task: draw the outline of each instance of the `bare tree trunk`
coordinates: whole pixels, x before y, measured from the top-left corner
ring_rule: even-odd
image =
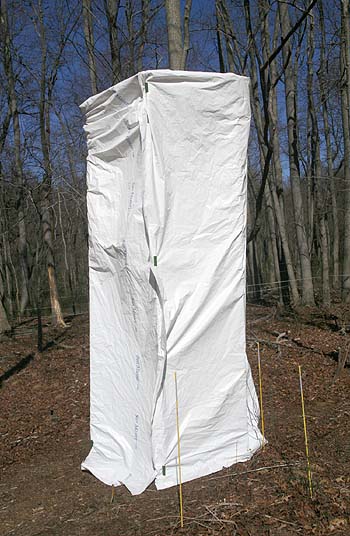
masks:
[[[257,262],[256,251],[256,246],[255,241],[251,240],[247,245],[248,249],[248,253],[247,255],[248,261],[248,265],[250,266],[251,280],[251,284],[248,288],[248,301],[252,301],[259,302],[261,299],[261,280],[259,267]]]
[[[320,216],[319,220],[320,240],[321,249],[322,267],[322,302],[324,306],[329,306],[331,302],[330,284],[329,277],[329,252],[328,233],[326,220],[323,211],[324,209],[322,201],[322,197],[319,191],[317,192],[318,202],[318,207]]]
[[[7,310],[10,315],[11,319],[13,316],[12,288],[9,265],[7,255],[7,251],[9,247],[8,240],[8,220],[5,208],[5,191],[2,173],[2,162],[0,158],[0,191],[1,195],[0,200],[0,236],[2,244],[2,254],[0,258],[0,302],[0,333],[7,331],[9,325],[8,321]],[[3,150],[10,126],[11,116],[11,110],[8,111],[3,121],[0,136],[0,156]],[[6,311],[5,302],[8,307]],[[5,290],[5,281],[6,283],[6,293]]]
[[[0,335],[5,332],[10,330],[10,326],[9,324],[6,310],[4,306],[5,297],[4,284],[4,279],[7,279],[7,301],[11,303],[11,288],[9,284],[8,275],[8,271],[6,255],[7,239],[7,232],[5,232],[4,225],[5,218],[3,217],[2,210],[2,200],[1,198],[0,213],[0,227],[2,242],[2,252],[0,251]],[[0,180],[2,179],[1,170],[1,163],[0,166]]]
[[[315,220],[315,176],[314,170],[312,170],[312,131],[313,128],[312,119],[309,108],[308,109],[306,124],[307,135],[306,152],[306,176],[307,182],[306,191],[306,205],[305,224],[307,228],[308,247],[311,256],[314,242]],[[308,68],[310,72],[310,67],[308,64]]]
[[[84,28],[85,42],[87,50],[88,59],[89,73],[90,80],[92,93],[94,94],[98,93],[97,80],[97,75],[95,57],[95,47],[93,29],[92,17],[91,4],[91,0],[83,0],[83,10]]]
[[[181,9],[180,0],[165,0],[167,26],[169,63],[171,69],[178,70],[184,70],[186,67],[186,62],[190,44],[189,25],[190,14],[192,5],[192,0],[186,0],[184,14],[183,32],[182,32]]]
[[[222,25],[220,19],[219,7],[219,3],[218,0],[216,0],[215,2],[215,6],[216,28],[216,35],[218,52],[219,64],[220,72],[224,73],[225,72],[226,72],[224,55],[223,52],[223,48],[221,38],[221,27]]]
[[[142,0],[141,3],[142,15],[140,33],[141,42],[138,48],[137,57],[137,70],[140,71],[143,69],[143,57],[144,47],[147,40],[148,26],[149,18],[150,4],[150,0]]]
[[[341,16],[341,36],[342,40],[341,47],[341,71],[342,77],[341,100],[343,130],[344,142],[344,169],[345,191],[344,237],[343,250],[343,261],[342,270],[343,274],[342,281],[342,296],[344,301],[350,303],[350,132],[349,128],[350,124],[349,116],[350,96],[350,50],[349,5],[349,0],[341,0],[342,11]]]
[[[277,238],[275,218],[274,211],[274,206],[272,197],[271,192],[269,186],[265,190],[265,194],[267,206],[267,210],[269,226],[270,236],[271,241],[272,253],[274,269],[274,276],[273,281],[280,281],[281,279],[280,271],[278,250],[277,245]],[[283,304],[283,299],[282,292],[280,284],[278,285],[279,293],[279,301],[282,306]]]
[[[127,39],[129,52],[128,56],[127,67],[128,65],[125,75],[130,76],[134,75],[136,71],[135,66],[135,49],[136,33],[134,25],[134,6],[132,0],[126,0],[125,11],[125,15],[127,27]]]
[[[171,69],[177,70],[181,69],[182,53],[182,40],[181,17],[181,13],[180,0],[165,0],[166,10],[166,14],[168,38],[168,44],[169,64]]]
[[[12,121],[14,149],[15,173],[17,189],[17,204],[18,226],[18,250],[20,265],[20,315],[23,315],[29,300],[29,293],[28,289],[29,283],[28,254],[27,248],[26,229],[24,206],[24,185],[21,154],[21,137],[14,74],[12,60],[10,31],[8,25],[7,9],[6,0],[1,0],[1,20],[4,37],[4,66],[7,79],[8,88],[9,104]]]
[[[234,56],[234,51],[232,43],[232,37],[233,33],[232,28],[232,24],[227,7],[225,0],[216,0],[215,4],[216,10],[216,17],[218,29],[219,56],[220,58],[220,51],[221,43],[220,34],[223,33],[225,41],[228,67],[228,71],[233,72],[235,71]],[[220,61],[221,68],[224,67],[224,60],[223,55]]]
[[[3,285],[2,276],[0,272],[0,335],[6,332],[11,330],[11,327],[8,321],[6,312],[3,303]]]
[[[62,313],[58,294],[54,254],[52,229],[53,229],[51,202],[52,192],[52,172],[50,152],[50,102],[52,87],[47,88],[47,81],[46,77],[47,65],[47,44],[41,2],[39,2],[38,13],[39,30],[41,50],[41,67],[40,90],[39,115],[40,121],[40,135],[43,160],[44,175],[41,186],[40,195],[41,214],[42,224],[43,238],[46,249],[46,254],[51,307],[52,323],[62,327],[66,326]]]
[[[3,279],[5,279],[6,285],[6,291],[4,291],[4,301],[5,309],[12,319],[15,315],[15,311],[19,312],[20,308],[20,300],[17,273],[13,261],[8,237],[9,235],[9,226],[8,217],[4,205],[4,192],[2,192],[0,222],[0,228],[2,241],[3,257]],[[1,164],[0,167],[0,182],[2,177],[1,172]],[[14,294],[15,296],[15,304],[14,306],[13,299]]]
[[[332,241],[333,276],[333,288],[337,290],[340,286],[340,280],[339,243],[339,233],[338,212],[335,182],[333,167],[332,148],[331,144],[329,120],[328,119],[328,109],[324,85],[325,81],[324,64],[324,45],[321,45],[321,60],[322,78],[319,83],[322,103],[322,110],[327,159],[327,167],[330,193],[331,195],[332,219],[333,228]],[[324,29],[321,34],[324,35]]]
[[[285,67],[285,97],[287,116],[288,120],[287,124],[289,155],[289,168],[295,220],[298,250],[299,252],[302,277],[302,300],[305,305],[314,305],[314,296],[311,263],[305,224],[300,177],[298,146],[298,135],[296,93],[296,75],[292,60],[292,53],[290,40],[284,46],[282,50]],[[279,6],[281,30],[283,35],[287,35],[291,28],[287,4],[280,2]]]
[[[319,223],[319,234],[322,264],[322,297],[323,305],[329,306],[331,299],[330,294],[329,271],[329,254],[328,237],[325,210],[326,195],[322,195],[322,171],[320,151],[320,140],[317,116],[314,100],[313,89],[314,39],[314,28],[313,15],[310,13],[308,21],[308,40],[307,63],[308,70],[307,81],[308,103],[308,112],[311,124],[311,138],[310,142],[311,158],[311,168],[312,180],[315,181],[316,204],[317,208],[317,216]]]
[[[7,237],[7,233],[8,232],[4,233],[2,243],[3,241],[3,271],[4,287],[6,287],[6,292],[4,289],[4,305],[9,317],[14,319],[14,306],[12,298],[13,293],[12,290],[13,286],[12,282],[10,264],[8,257],[8,253],[9,247]]]
[[[56,115],[60,124],[64,140],[64,145],[68,160],[69,168],[70,173],[73,187],[76,188],[78,187],[78,177],[76,171],[76,163],[74,162],[74,158],[72,148],[72,137],[69,131],[69,126],[68,129],[66,124],[65,119],[60,112],[56,111]]]
[[[121,68],[119,51],[118,34],[117,20],[119,11],[120,4],[120,0],[104,0],[105,9],[107,21],[110,47],[111,56],[112,78],[112,84],[118,83],[121,79]]]
[[[190,35],[189,28],[190,16],[192,4],[192,0],[186,0],[184,14],[183,32],[184,36],[183,39],[183,46],[181,62],[181,68],[182,70],[186,69],[187,59],[188,54],[190,47]]]

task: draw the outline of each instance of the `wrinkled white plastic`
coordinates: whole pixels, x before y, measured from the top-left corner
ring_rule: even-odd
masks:
[[[91,438],[94,446],[82,466],[108,485],[124,484],[134,494],[141,493],[155,478],[158,489],[177,484],[177,443],[174,374],[176,370],[178,386],[182,480],[186,481],[208,474],[249,458],[261,446],[262,438],[258,429],[259,409],[245,350],[246,159],[250,120],[249,79],[232,74],[160,70],[143,72],[87,100],[81,107],[85,113],[88,144],[87,196],[89,225],[91,388]]]

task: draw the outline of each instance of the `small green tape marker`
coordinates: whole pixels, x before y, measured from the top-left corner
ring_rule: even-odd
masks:
[[[166,474],[166,466],[162,466],[162,475],[165,476]]]
[[[154,256],[153,258],[154,266],[157,266],[157,256]]]

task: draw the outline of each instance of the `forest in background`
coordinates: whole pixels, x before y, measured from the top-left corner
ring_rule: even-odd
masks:
[[[142,70],[161,68],[232,72],[250,77],[252,120],[249,154],[248,179],[247,294],[248,301],[272,302],[289,307],[321,305],[328,307],[333,300],[350,302],[350,33],[349,0],[274,1],[270,0],[160,0],[1,0],[0,65],[1,92],[0,97],[0,333],[11,329],[11,325],[28,316],[51,315],[53,324],[64,326],[64,313],[88,311],[88,235],[85,172],[86,147],[80,104],[88,97]]]

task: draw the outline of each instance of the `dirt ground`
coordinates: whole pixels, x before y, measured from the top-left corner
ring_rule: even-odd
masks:
[[[27,321],[14,330],[13,336],[0,341],[0,534],[20,536],[81,536],[169,536],[174,534],[239,536],[288,535],[350,535],[350,368],[345,368],[335,380],[338,355],[342,356],[350,341],[349,328],[337,315],[323,315],[316,311],[302,311],[299,317],[282,315],[276,309],[252,305],[248,310],[248,354],[255,381],[258,387],[256,341],[260,340],[262,365],[265,430],[269,444],[249,461],[184,485],[184,528],[180,529],[177,488],[157,492],[153,485],[140,496],[131,496],[124,487],[117,488],[111,503],[111,489],[80,469],[80,463],[89,451],[89,373],[88,318],[84,315],[67,318],[69,326],[64,332],[53,332],[47,325],[44,330],[45,351],[36,353],[35,321]],[[298,372],[298,364],[302,365],[314,493],[312,500],[308,491]]]

